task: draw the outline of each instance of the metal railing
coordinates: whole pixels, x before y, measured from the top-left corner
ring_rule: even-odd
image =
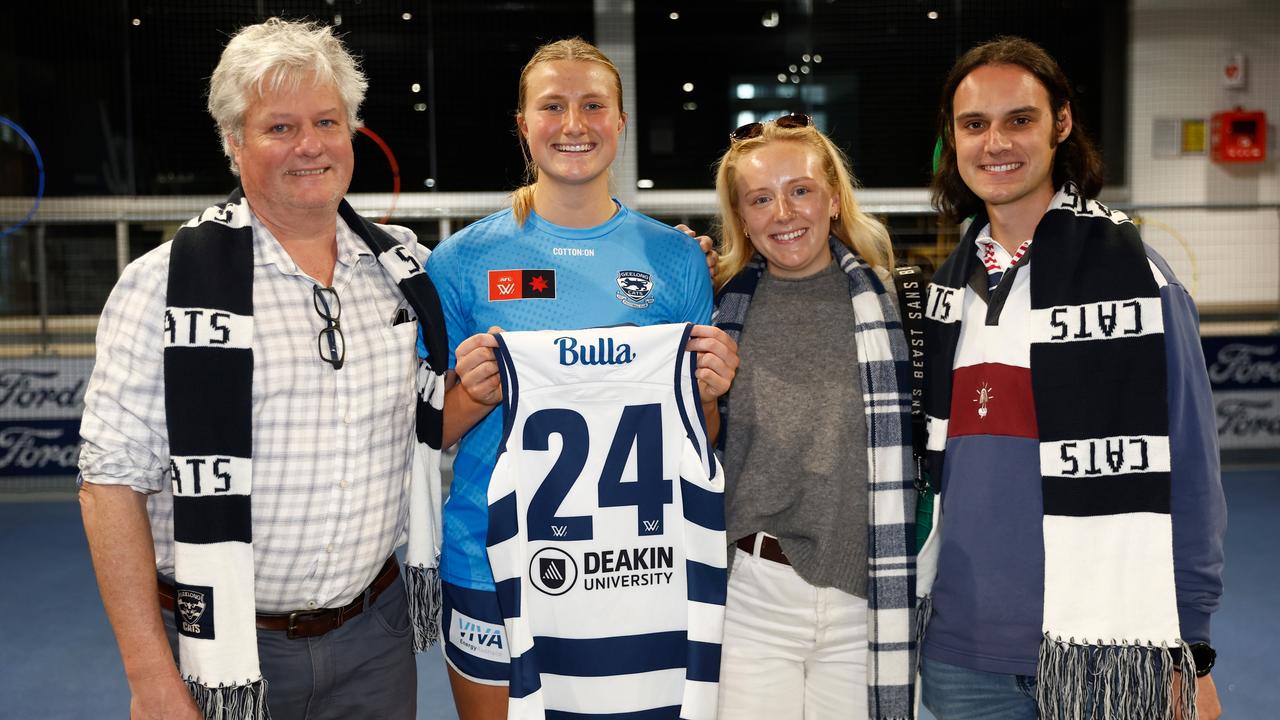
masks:
[[[207,196],[143,197],[106,196],[44,199],[29,227],[0,239],[0,358],[35,354],[90,355],[100,304],[118,275],[138,253],[139,226],[151,228],[146,235],[157,243],[166,239],[175,228],[223,197]],[[465,223],[505,207],[510,200],[506,192],[471,192],[467,193],[413,193],[395,197],[388,193],[351,194],[348,198],[355,209],[370,218],[380,219],[394,206],[393,222],[413,225],[429,244],[445,238]],[[956,228],[936,224],[926,188],[862,189],[858,198],[864,209],[892,221],[919,217],[918,228],[894,228],[902,259],[938,262],[957,240]],[[93,226],[99,242],[115,241],[110,253],[98,252],[97,272],[92,281],[99,296],[98,307],[68,308],[56,291],[57,270],[50,267],[51,230],[60,230],[64,236],[71,226]],[[716,211],[715,193],[710,190],[648,190],[635,193],[631,206],[641,212],[673,222],[685,222],[700,230],[707,230]],[[1280,333],[1280,292],[1248,302],[1201,304],[1207,332]],[[1153,205],[1137,207],[1125,204],[1127,193],[1122,189],[1104,194],[1104,200],[1141,221],[1145,214],[1183,211],[1204,212],[1264,211],[1275,214],[1280,227],[1280,205]],[[23,217],[31,207],[33,198],[0,197],[0,218]],[[1261,245],[1271,248],[1271,256],[1251,259],[1280,276],[1280,234]],[[25,303],[13,302],[9,295],[19,292],[18,274],[25,276]],[[25,240],[35,245],[15,260],[13,246]],[[85,258],[62,258],[61,267],[79,267]],[[115,276],[105,277],[108,264],[114,267]],[[1192,288],[1198,278],[1182,278]],[[1280,279],[1272,277],[1272,285],[1280,288]]]

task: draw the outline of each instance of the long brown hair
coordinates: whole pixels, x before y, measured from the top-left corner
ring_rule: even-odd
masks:
[[[983,209],[983,203],[963,181],[957,165],[954,129],[954,96],[959,85],[973,70],[985,65],[1015,65],[1026,70],[1044,86],[1049,97],[1051,114],[1056,120],[1068,106],[1072,109],[1072,129],[1069,135],[1057,145],[1052,174],[1055,189],[1071,180],[1086,197],[1094,198],[1103,186],[1104,172],[1102,158],[1081,123],[1072,86],[1055,60],[1039,45],[1019,37],[1005,36],[977,46],[963,55],[952,68],[943,86],[938,123],[943,147],[931,184],[934,209],[957,223]]]
[[[833,194],[838,197],[839,217],[831,222],[831,231],[844,244],[875,269],[891,270],[894,262],[890,237],[887,229],[878,219],[862,211],[857,202],[854,189],[856,182],[845,154],[824,134],[814,127],[783,128],[772,122],[764,125],[760,136],[733,142],[717,164],[716,191],[719,210],[718,233],[721,237],[722,251],[715,273],[715,286],[720,288],[743,269],[753,256],[754,250],[744,229],[738,209],[737,168],[742,159],[755,150],[774,142],[792,143],[800,150],[811,150],[821,160],[825,182]]]
[[[572,60],[597,63],[605,67],[612,75],[620,113],[624,118],[622,84],[619,71],[612,61],[597,47],[578,36],[544,44],[538,48],[522,70],[519,79],[517,117],[523,114],[527,97],[527,80],[530,73],[537,65],[545,62]],[[512,207],[517,224],[522,226],[533,209],[535,188],[538,176],[538,170],[522,134],[517,130],[521,149],[526,165],[526,184],[512,192]]]

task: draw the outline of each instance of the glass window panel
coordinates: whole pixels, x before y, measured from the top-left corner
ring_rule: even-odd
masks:
[[[638,97],[639,174],[660,189],[709,187],[713,182],[709,167],[725,150],[728,131],[741,124],[794,111],[807,112],[849,155],[859,180],[870,187],[921,187],[929,183],[940,87],[953,61],[972,45],[1000,34],[1020,34],[1038,42],[1056,57],[1076,84],[1084,123],[1101,146],[1108,164],[1110,185],[1125,182],[1124,93],[1127,4],[1088,0],[1027,3],[1008,0],[960,0],[946,3],[915,0],[884,0],[880,2],[744,0],[710,2],[687,0],[662,4],[637,3],[635,24]],[[693,83],[695,92],[683,92],[683,83]]]
[[[205,106],[208,79],[230,34],[241,26],[265,19],[264,13],[334,24],[361,61],[371,84],[361,112],[367,127],[380,137],[392,157],[366,134],[355,137],[356,168],[352,192],[392,192],[398,166],[401,192],[509,189],[523,180],[524,165],[513,127],[519,70],[540,43],[574,35],[592,38],[594,19],[592,0],[509,0],[501,2],[407,0],[393,4],[368,0],[277,0],[265,6],[258,0],[211,0],[199,3],[135,0],[125,3],[81,3],[72,14],[58,3],[21,3],[7,9],[0,31],[0,114],[15,120],[30,132],[45,154],[48,196],[225,194],[236,184]],[[0,179],[0,194],[24,194],[33,190],[14,189],[15,180]]]

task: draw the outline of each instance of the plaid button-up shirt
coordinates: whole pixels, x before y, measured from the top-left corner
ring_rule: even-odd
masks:
[[[313,287],[319,283],[301,271],[273,235],[254,217],[253,459],[252,521],[256,606],[261,613],[346,605],[371,582],[383,562],[404,539],[407,521],[407,487],[413,441],[416,322],[392,323],[406,300],[365,244],[340,219],[337,224],[338,259],[332,284],[341,300],[340,323],[346,346],[346,362],[339,371],[322,360],[316,343],[325,323],[313,306]],[[82,480],[96,484],[125,485],[150,495],[148,506],[159,572],[173,576],[172,505],[163,382],[163,318],[171,243],[165,243],[127,266],[105,305],[98,327],[95,368],[86,392],[80,464]],[[408,229],[388,225],[385,230],[425,260],[426,252]]]

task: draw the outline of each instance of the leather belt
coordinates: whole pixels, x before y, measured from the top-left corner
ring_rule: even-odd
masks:
[[[320,636],[343,625],[362,613],[366,606],[372,606],[379,596],[392,585],[399,574],[399,565],[394,555],[389,558],[368,588],[347,605],[340,608],[325,608],[314,610],[301,610],[288,613],[260,613],[256,615],[256,628],[263,630],[285,632],[289,640]],[[158,592],[161,607],[176,613],[175,588],[161,577],[158,582]]]
[[[763,533],[758,533],[742,537],[736,542],[736,546],[747,553],[775,562],[787,565],[791,565],[783,551],[777,539]],[[761,538],[759,554],[755,552],[755,541],[758,534]]]

